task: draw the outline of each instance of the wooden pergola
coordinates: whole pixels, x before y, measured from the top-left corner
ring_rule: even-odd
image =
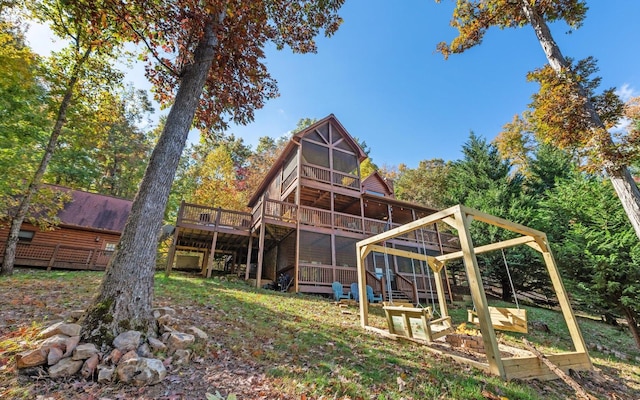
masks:
[[[356,244],[359,298],[366,299],[365,259],[370,252],[378,252],[418,260],[426,261],[434,273],[441,317],[448,317],[448,312],[441,274],[446,261],[462,258],[468,279],[471,296],[475,307],[487,359],[486,364],[459,356],[453,356],[458,360],[481,368],[504,379],[553,379],[558,378],[536,355],[502,358],[491,317],[481,277],[476,254],[522,245],[526,245],[541,253],[545,263],[563,315],[574,346],[574,351],[544,355],[547,359],[562,370],[592,370],[592,365],[585,344],[555,262],[545,233],[531,228],[460,205],[457,205],[361,241]],[[430,256],[386,247],[382,243],[394,238],[432,225],[438,222],[443,222],[457,230],[462,251],[436,256]],[[469,227],[473,220],[481,222],[511,231],[522,236],[486,245],[474,247]],[[398,336],[368,325],[368,305],[366,301],[360,301],[361,326],[365,329],[393,337]]]

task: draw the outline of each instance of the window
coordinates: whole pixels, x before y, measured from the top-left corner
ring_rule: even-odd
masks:
[[[35,231],[21,230],[20,230],[18,234],[18,240],[22,242],[31,242],[33,239],[35,235]]]
[[[112,243],[106,242],[105,245],[105,251],[107,251],[111,252],[115,251],[116,247],[116,243]]]

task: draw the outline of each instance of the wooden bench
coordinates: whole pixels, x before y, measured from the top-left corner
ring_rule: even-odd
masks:
[[[436,319],[433,319],[433,315],[431,307],[423,308],[419,308],[403,305],[383,305],[390,333],[395,335],[407,337],[411,339],[422,339],[431,342],[454,331],[451,325],[451,318],[448,316]]]
[[[492,326],[493,324],[494,329],[522,333],[527,333],[528,329],[526,309],[508,308],[496,307],[490,306],[488,307]],[[470,323],[479,324],[477,312],[473,310],[468,310],[468,320]]]

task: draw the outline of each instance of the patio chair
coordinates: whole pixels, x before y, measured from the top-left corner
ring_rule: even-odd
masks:
[[[332,288],[335,300],[338,301],[342,299],[350,299],[350,295],[348,293],[346,294],[343,293],[343,287],[341,283],[337,281],[336,281],[332,283]]]
[[[354,283],[351,284],[350,287],[351,292],[350,293],[352,298],[357,302],[359,301],[359,293],[358,284],[354,282]]]
[[[366,287],[367,298],[368,302],[373,303],[381,302],[383,299],[381,294],[379,295],[375,295],[372,287],[368,285]]]

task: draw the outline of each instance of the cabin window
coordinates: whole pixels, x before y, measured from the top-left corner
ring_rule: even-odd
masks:
[[[327,265],[332,265],[331,252],[331,239],[329,235],[305,231],[300,231],[299,257],[300,263]]]
[[[329,168],[329,148],[313,143],[307,141],[303,141],[302,150],[303,160],[305,164],[310,164],[320,166],[325,168]]]
[[[358,165],[356,155],[350,154],[334,149],[333,154],[333,168],[338,171],[343,172],[348,174],[357,175],[357,171]]]
[[[356,244],[357,240],[352,238],[336,236],[335,241],[336,265],[346,267],[357,267]]]
[[[116,243],[112,243],[106,242],[105,245],[105,251],[110,252],[111,252],[115,251],[116,247]]]
[[[382,197],[385,197],[385,194],[383,193],[371,190],[366,190],[366,193],[369,194]]]
[[[35,231],[24,230],[20,230],[18,234],[18,240],[21,242],[31,242],[33,239],[35,235]]]

